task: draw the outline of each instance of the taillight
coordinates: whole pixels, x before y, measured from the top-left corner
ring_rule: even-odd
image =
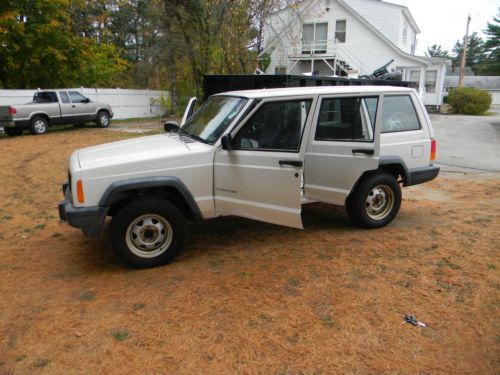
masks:
[[[77,198],[78,202],[83,204],[84,202],[83,184],[81,179],[80,178],[77,182],[76,186],[77,190]]]
[[[435,160],[436,154],[436,141],[435,139],[431,139],[431,148],[430,159],[431,161]]]
[[[8,112],[13,115],[16,114],[17,114],[17,112],[16,108],[12,107],[9,107]]]

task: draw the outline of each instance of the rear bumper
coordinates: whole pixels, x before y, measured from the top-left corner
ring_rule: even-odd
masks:
[[[60,219],[68,222],[71,226],[82,229],[83,233],[87,236],[94,236],[98,234],[104,224],[108,210],[108,207],[103,207],[99,206],[95,207],[74,207],[70,193],[69,185],[66,182],[63,187],[64,200],[60,201],[58,206]]]
[[[410,169],[406,171],[406,180],[404,186],[410,186],[419,184],[430,181],[434,179],[438,176],[440,169],[439,167],[432,165],[420,168]]]
[[[16,123],[13,121],[0,121],[0,127],[6,128],[9,127],[16,127]]]

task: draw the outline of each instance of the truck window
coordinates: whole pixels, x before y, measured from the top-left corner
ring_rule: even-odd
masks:
[[[385,96],[382,113],[382,126],[381,131],[382,133],[406,131],[416,130],[420,129],[420,124],[414,107],[411,99],[409,95],[398,95],[396,96]]]
[[[70,91],[69,94],[70,98],[72,103],[81,103],[86,102],[86,100],[87,98],[78,92],[72,91]]]
[[[70,103],[70,100],[68,95],[67,92],[63,91],[60,91],[59,94],[61,98],[62,103]]]
[[[300,147],[300,142],[312,101],[310,98],[305,100],[294,100],[264,103],[245,124],[235,137],[234,146],[235,149],[249,150],[273,150],[298,151]]]
[[[315,140],[332,141],[332,140],[349,141],[373,141],[375,119],[378,102],[378,97],[349,97],[347,98],[328,98],[322,100],[318,122],[315,135]]]
[[[57,103],[58,101],[57,96],[55,92],[38,92],[34,94],[33,102],[38,103]]]

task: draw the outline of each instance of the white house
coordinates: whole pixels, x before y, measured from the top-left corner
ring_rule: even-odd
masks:
[[[305,0],[293,4],[267,17],[264,26],[264,49],[258,57],[271,60],[265,73],[286,74],[299,74],[317,72],[322,76],[332,76],[336,75],[353,77],[370,74],[376,69],[394,59],[388,70],[401,70],[404,80],[416,82],[417,89],[423,97],[425,104],[431,106],[441,106],[443,95],[443,85],[448,60],[421,56],[415,56],[416,36],[420,31],[409,11],[406,7],[378,0]]]

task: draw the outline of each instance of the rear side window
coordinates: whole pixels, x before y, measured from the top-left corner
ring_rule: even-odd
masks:
[[[58,101],[57,96],[55,92],[38,92],[34,94],[34,100],[32,100],[36,103],[57,103]]]
[[[62,103],[70,103],[70,100],[68,95],[67,92],[59,92],[59,94],[61,98]]]
[[[72,103],[81,103],[85,102],[86,98],[82,95],[79,93],[74,91],[70,91],[69,94]]]
[[[334,141],[373,141],[375,120],[378,102],[378,97],[348,97],[346,98],[328,98],[322,100],[318,122],[316,129],[315,140]]]
[[[397,96],[385,96],[384,98],[382,114],[382,125],[381,132],[383,133],[407,131],[416,130],[420,129],[420,124],[416,113],[415,108],[409,95],[401,95]]]

